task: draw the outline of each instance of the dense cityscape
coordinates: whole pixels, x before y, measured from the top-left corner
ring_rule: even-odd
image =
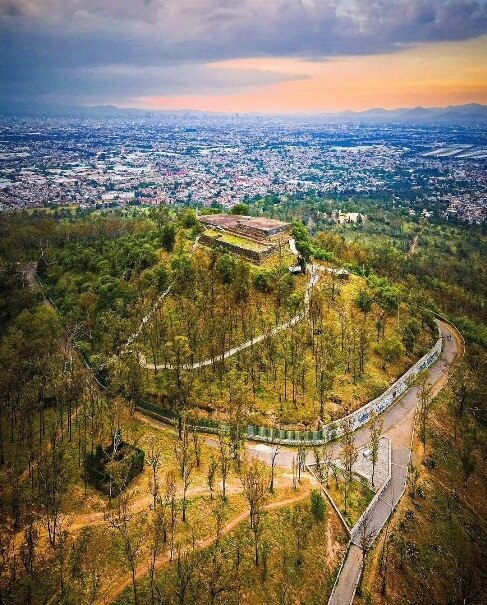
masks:
[[[354,123],[330,124],[319,119],[228,116],[169,115],[163,120],[123,120],[3,119],[0,123],[0,210],[78,205],[82,208],[110,206],[176,204],[230,208],[237,203],[273,194],[282,199],[292,196],[315,195],[338,200],[353,198],[377,198],[427,218],[433,214],[445,219],[451,218],[480,225],[487,219],[487,140],[482,127],[465,128],[450,126],[367,125]]]

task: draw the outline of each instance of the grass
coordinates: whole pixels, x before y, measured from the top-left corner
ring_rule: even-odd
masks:
[[[330,508],[322,521],[316,521],[311,514],[309,501],[304,499],[302,503],[264,514],[260,539],[260,566],[255,565],[253,544],[248,519],[219,542],[224,559],[218,560],[221,565],[215,577],[211,548],[194,554],[199,563],[188,588],[188,602],[209,602],[207,592],[212,576],[214,582],[226,587],[217,602],[233,602],[237,599],[243,605],[277,604],[283,602],[284,595],[293,602],[316,604],[326,602],[346,543],[346,538],[337,518]],[[164,567],[157,575],[157,583],[172,603],[176,593],[176,564],[172,563]],[[146,577],[139,586],[141,605],[150,602],[148,581]],[[119,605],[131,603],[132,595],[130,588],[115,602]],[[298,540],[299,522],[305,523],[307,529],[300,544]],[[240,565],[236,575],[235,562],[237,544],[240,549]]]
[[[458,453],[464,445],[460,432],[455,436],[455,422],[448,404],[448,393],[444,391],[437,398],[429,423],[425,457],[423,447],[416,436],[413,452],[414,463],[419,473],[415,493],[409,488],[400,502],[387,530],[382,533],[376,546],[369,556],[368,570],[365,577],[363,598],[356,598],[355,602],[360,605],[371,602],[377,605],[392,603],[434,603],[439,605],[464,602],[475,604],[484,602],[487,597],[485,551],[487,544],[487,493],[486,470],[477,448],[473,449],[477,467],[466,483]],[[385,543],[390,545],[384,595],[380,565]],[[485,430],[477,426],[479,443],[486,442]],[[424,461],[434,461],[433,465],[425,465]]]
[[[271,247],[271,244],[260,243],[228,232],[222,232],[215,230],[209,229],[205,230],[204,234],[214,239],[215,240],[224,242],[238,246],[244,249],[260,252],[267,250]]]
[[[334,502],[348,523],[349,527],[353,527],[367,507],[375,493],[369,488],[368,483],[365,479],[357,476],[353,477],[348,489],[347,507],[345,507],[345,494],[346,482],[344,476],[338,473],[338,485],[334,477],[330,477],[327,489]]]

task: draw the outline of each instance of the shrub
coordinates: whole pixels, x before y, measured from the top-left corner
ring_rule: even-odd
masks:
[[[88,482],[105,494],[114,496],[119,494],[128,484],[132,479],[142,472],[144,465],[144,451],[139,448],[122,441],[118,449],[114,454],[113,445],[105,449],[99,443],[94,454],[88,454],[86,458],[86,473]]]
[[[311,509],[314,519],[318,522],[323,521],[325,517],[326,509],[326,505],[323,497],[320,492],[316,490],[312,490],[310,494]]]

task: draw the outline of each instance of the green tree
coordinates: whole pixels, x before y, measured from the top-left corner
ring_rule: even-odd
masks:
[[[326,505],[323,497],[320,492],[316,490],[312,490],[310,494],[310,498],[311,510],[314,518],[316,522],[320,522],[324,521],[326,512]]]
[[[234,256],[228,253],[223,253],[225,254],[221,255],[217,262],[217,268],[221,281],[226,284],[232,284],[235,278],[237,267],[237,262]]]
[[[249,209],[248,205],[241,203],[237,203],[239,204],[234,205],[231,210],[231,214],[236,215],[249,215]]]
[[[377,343],[375,348],[377,352],[382,359],[383,360],[382,369],[385,369],[386,364],[390,364],[395,362],[402,357],[405,353],[405,348],[403,344],[397,336],[392,336],[383,340],[381,343]]]
[[[174,224],[170,223],[171,224],[166,224],[162,227],[161,231],[161,235],[160,239],[161,245],[166,251],[171,252],[174,248],[176,240],[176,228]]]

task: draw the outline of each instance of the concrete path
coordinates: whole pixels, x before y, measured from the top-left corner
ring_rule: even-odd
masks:
[[[170,284],[165,291],[161,293],[156,302],[152,308],[146,316],[144,316],[137,330],[133,333],[130,336],[121,350],[126,350],[140,335],[142,331],[145,324],[149,321],[164,299],[168,295],[172,288],[172,284]],[[199,234],[192,245],[190,253],[193,254],[198,246],[199,242],[201,236]]]
[[[185,364],[181,367],[186,370],[193,370],[213,365],[230,357],[275,335],[281,331],[288,329],[300,322],[306,317],[309,312],[309,303],[312,289],[319,279],[319,275],[314,265],[309,266],[310,276],[306,289],[304,299],[304,310],[286,322],[282,323],[270,330],[222,353],[215,357],[189,364]],[[147,368],[157,370],[165,369],[170,370],[176,369],[175,365],[166,363],[156,364],[148,362],[146,358],[143,354],[139,353],[139,358],[141,366]]]
[[[404,493],[406,486],[414,423],[415,410],[418,399],[418,387],[411,387],[397,403],[384,413],[384,434],[391,440],[391,480],[368,514],[369,528],[375,539],[386,523],[393,509]],[[360,546],[361,526],[359,522],[351,531],[351,546],[337,582],[330,598],[329,605],[351,605],[362,568],[362,553]],[[434,385],[433,392],[436,395],[446,382],[448,365],[463,348],[461,338],[451,326],[439,320],[438,324],[443,338],[443,355],[429,369],[429,383]],[[366,427],[356,432],[357,442],[368,439],[368,429]]]

